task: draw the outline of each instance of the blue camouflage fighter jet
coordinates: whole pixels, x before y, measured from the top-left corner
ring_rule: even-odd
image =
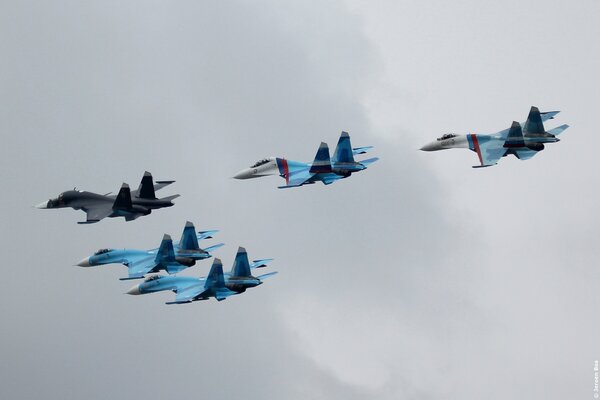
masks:
[[[292,188],[321,181],[324,185],[328,185],[340,179],[349,177],[352,173],[364,170],[371,164],[379,159],[376,157],[361,161],[355,161],[354,156],[366,153],[372,146],[352,148],[349,133],[342,132],[333,156],[330,157],[329,146],[322,141],[312,164],[275,157],[267,158],[259,161],[250,167],[238,172],[233,178],[240,179],[247,179],[278,174],[286,180],[286,185],[277,188]]]
[[[134,279],[141,279],[147,274],[164,270],[171,274],[175,274],[195,264],[197,260],[201,260],[212,257],[210,253],[223,245],[223,242],[203,249],[199,247],[199,240],[211,238],[216,230],[196,232],[193,223],[187,221],[179,243],[174,244],[170,236],[165,233],[159,248],[150,250],[122,249],[103,249],[99,250],[91,256],[83,259],[77,265],[83,267],[89,267],[117,263],[123,264],[128,267],[128,277],[119,279],[123,280]]]
[[[126,294],[137,295],[170,290],[177,294],[175,300],[165,304],[176,304],[189,303],[194,301],[207,300],[212,297],[219,301],[225,300],[227,297],[245,292],[248,288],[252,288],[261,285],[264,279],[277,273],[276,271],[261,275],[257,277],[252,276],[251,269],[265,267],[272,259],[255,260],[252,264],[249,263],[247,253],[243,247],[239,247],[231,272],[224,273],[220,258],[215,258],[207,278],[201,278],[177,276],[166,276],[156,275],[146,278],[144,282],[132,287]]]
[[[557,115],[560,111],[542,112],[536,107],[532,105],[527,119],[523,126],[518,122],[514,121],[509,129],[505,129],[497,133],[488,135],[478,134],[457,135],[452,133],[444,135],[434,141],[423,146],[420,150],[427,151],[435,151],[453,148],[467,148],[477,153],[480,165],[473,166],[474,169],[496,165],[501,158],[511,154],[522,160],[530,159],[545,148],[545,144],[559,142],[557,136],[569,127],[565,124],[550,130],[546,131],[543,123]]]

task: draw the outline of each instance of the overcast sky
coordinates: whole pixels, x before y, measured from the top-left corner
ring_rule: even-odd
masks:
[[[598,132],[596,119],[600,93],[599,3],[595,1],[414,1],[279,2],[113,1],[82,2],[0,1],[0,164],[3,195],[0,230],[4,255],[0,311],[0,397],[8,399],[206,398],[219,399],[422,399],[593,398],[593,363],[600,358],[599,283]],[[187,219],[199,229],[220,229],[219,235],[204,244],[227,243],[216,253],[230,269],[238,245],[246,246],[251,258],[276,258],[269,269],[281,272],[260,287],[226,300],[167,307],[172,292],[133,297],[122,294],[133,284],[117,280],[127,273],[119,264],[86,270],[72,265],[101,247],[154,248],[166,232],[178,238]],[[563,112],[545,126],[571,125],[560,140],[528,162],[506,157],[494,168],[476,169],[477,155],[462,149],[428,154],[417,149],[445,133],[494,133],[526,118],[530,105]],[[320,184],[279,191],[280,177],[237,182],[231,175],[268,155],[311,162],[321,140],[334,146],[342,129],[350,132],[353,146],[375,145],[370,155],[381,159],[367,170],[327,187]],[[31,207],[72,187],[103,193],[117,190],[123,181],[135,188],[146,169],[158,180],[176,179],[161,195],[181,194],[173,206],[132,222],[114,218],[81,227],[85,214],[71,210],[38,210]],[[183,275],[206,276],[211,261],[202,261]]]

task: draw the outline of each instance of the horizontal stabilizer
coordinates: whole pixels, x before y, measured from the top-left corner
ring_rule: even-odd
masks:
[[[252,264],[250,266],[251,269],[260,268],[266,267],[268,263],[269,263],[275,259],[271,258],[269,259],[265,259],[253,260]]]
[[[358,162],[366,167],[375,162],[379,160],[378,156],[373,158],[368,159],[366,160],[360,161]]]
[[[225,245],[223,244],[225,243],[221,243],[205,248],[204,251],[208,253],[209,253]]]
[[[171,201],[181,196],[179,194],[175,194],[175,195],[165,197],[160,199],[162,201]]]
[[[493,163],[495,164],[481,165],[472,166],[472,168],[484,168],[493,166],[497,164],[498,163]]]
[[[558,127],[552,129],[546,132],[552,135],[556,136],[560,134],[570,126],[566,124],[565,124]]]
[[[561,111],[551,111],[547,112],[541,112],[540,115],[542,121],[546,121],[550,119],[552,119]]]
[[[321,182],[322,180],[323,184],[328,185],[333,183],[338,180],[343,178],[343,176],[335,174],[326,174],[326,175],[322,177]]]
[[[523,160],[527,160],[531,158],[536,155],[539,151],[532,150],[528,149],[517,149],[514,154],[518,159]]]
[[[353,155],[363,154],[368,153],[366,152],[374,147],[372,146],[366,146],[364,147],[352,148]]]
[[[270,277],[278,273],[277,271],[274,271],[272,272],[258,276],[257,277],[258,279],[262,281],[263,280],[266,278]]]
[[[219,232],[219,230],[209,230],[205,231],[199,231],[197,235],[197,240],[209,239],[213,238],[213,236],[214,234]]]

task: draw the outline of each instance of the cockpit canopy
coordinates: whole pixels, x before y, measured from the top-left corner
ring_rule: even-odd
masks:
[[[100,249],[94,253],[94,255],[98,255],[110,252],[111,250],[112,252],[112,249],[106,248],[104,249]]]
[[[458,135],[451,133],[447,133],[449,134],[445,134],[436,140],[440,141],[452,138],[457,136]]]
[[[258,161],[249,168],[255,168],[268,163],[270,162],[270,159],[263,159]]]
[[[162,276],[158,275],[153,275],[149,277],[148,277],[143,281],[146,282],[147,282],[159,279]]]

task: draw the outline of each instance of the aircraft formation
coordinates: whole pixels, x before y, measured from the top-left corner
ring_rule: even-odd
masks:
[[[206,277],[180,276],[176,275],[193,266],[199,261],[213,257],[213,252],[221,247],[223,243],[201,248],[199,242],[205,239],[211,239],[218,230],[196,231],[193,223],[187,221],[179,242],[174,243],[170,235],[165,233],[158,248],[146,250],[130,249],[101,249],[76,264],[81,267],[95,267],[110,264],[121,264],[127,267],[127,276],[119,280],[145,279],[125,292],[133,296],[164,291],[175,292],[175,299],[165,304],[183,304],[213,298],[220,301],[262,284],[265,278],[275,275],[276,271],[254,277],[252,270],[265,267],[274,259],[260,259],[250,262],[245,248],[239,247],[231,270],[224,273],[221,259],[215,258]],[[424,152],[456,148],[467,148],[477,153],[480,164],[473,168],[489,167],[496,164],[501,158],[511,154],[522,160],[530,159],[545,148],[545,144],[559,142],[557,136],[569,127],[565,124],[546,131],[544,122],[554,118],[559,111],[542,112],[536,107],[531,107],[527,120],[522,124],[515,121],[510,127],[494,134],[446,134],[421,148]],[[277,188],[292,188],[321,182],[328,185],[363,170],[379,159],[375,157],[358,161],[354,157],[366,153],[372,146],[352,148],[348,132],[342,132],[332,157],[327,144],[322,141],[311,164],[278,157],[265,158],[235,174],[234,178],[243,180],[273,175],[278,175],[285,180],[285,184]],[[124,217],[125,221],[131,221],[141,216],[149,215],[153,210],[173,206],[172,202],[179,194],[157,199],[155,192],[175,181],[153,181],[152,175],[146,171],[137,190],[131,191],[125,182],[117,195],[92,193],[75,189],[61,193],[58,197],[35,206],[41,209],[64,208],[68,207],[86,212],[87,219],[77,224],[95,223],[105,218]],[[156,274],[164,271],[166,275]]]

